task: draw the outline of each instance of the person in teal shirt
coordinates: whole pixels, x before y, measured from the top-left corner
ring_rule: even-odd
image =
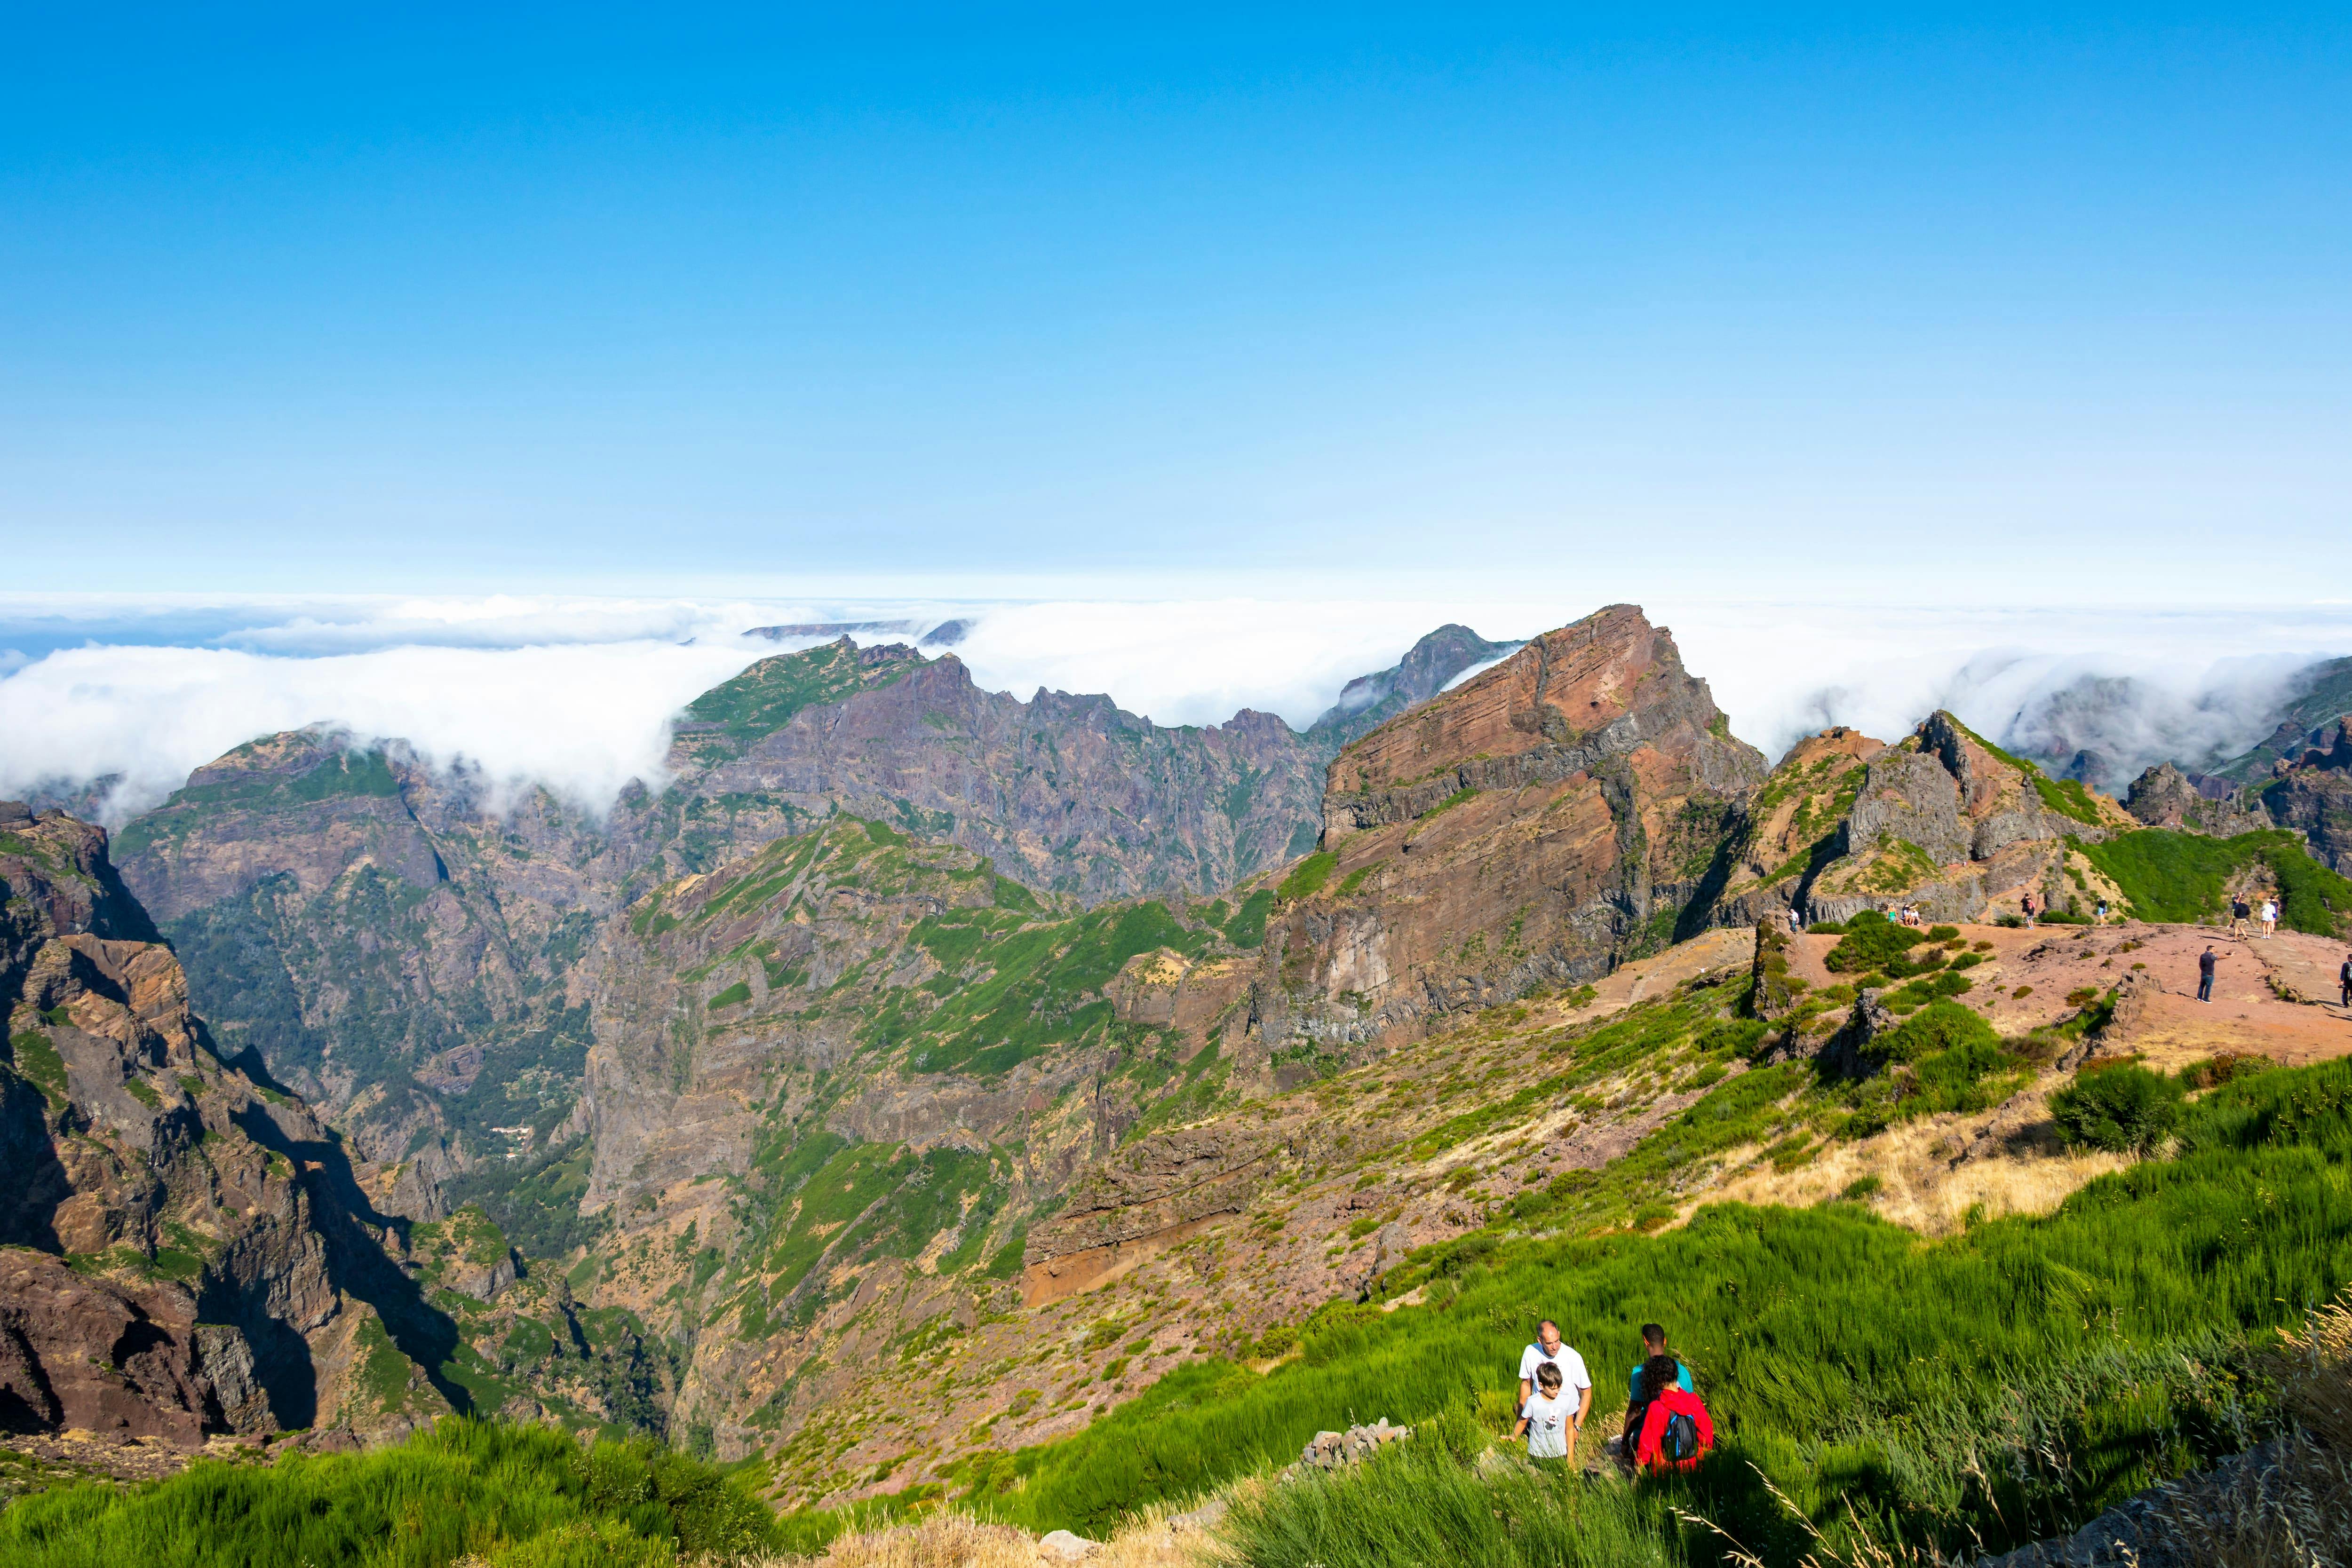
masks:
[[[1645,1348],[1644,1357],[1632,1368],[1629,1379],[1629,1404],[1642,1403],[1641,1382],[1643,1362],[1652,1357],[1668,1354],[1666,1332],[1661,1324],[1652,1322],[1643,1324],[1641,1331]],[[1696,1393],[1689,1367],[1677,1357],[1676,1364],[1679,1374],[1679,1385],[1685,1392]]]

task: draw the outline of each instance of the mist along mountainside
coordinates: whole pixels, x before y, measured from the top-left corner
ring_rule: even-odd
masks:
[[[1301,734],[1274,716],[1244,711],[1222,727],[1160,727],[1102,699],[1040,691],[1030,703],[979,690],[960,661],[847,641],[761,661],[691,704],[668,758],[670,782],[657,792],[634,787],[602,818],[538,791],[507,801],[481,777],[419,767],[397,743],[366,748],[330,731],[290,732],[255,741],[199,769],[166,804],[126,825],[114,848],[125,877],[189,966],[196,999],[231,1058],[248,1050],[320,1105],[373,1157],[507,1150],[508,1140],[543,1141],[575,1106],[588,1044],[588,998],[577,975],[603,925],[651,885],[721,864],[843,810],[993,858],[999,873],[1034,890],[1092,904],[1117,894],[1213,893],[1312,845],[1322,766],[1339,745],[1510,647],[1449,625],[1421,640],[1395,668],[1352,682],[1338,706]]]
[[[340,1237],[380,1280],[374,1402],[340,1403],[329,1354],[312,1427],[385,1436],[442,1407],[643,1431],[757,1469],[777,1501],[976,1507],[1029,1524],[1102,1529],[1127,1510],[1223,1486],[1351,1417],[1420,1420],[1466,1456],[1501,1417],[1510,1357],[1539,1310],[1575,1322],[1599,1368],[1643,1316],[1667,1315],[1739,1448],[1679,1495],[1784,1563],[1804,1544],[1738,1466],[1753,1460],[1819,1528],[2000,1545],[2074,1526],[2128,1492],[2291,1427],[2260,1378],[2260,1338],[2351,1280],[2342,1069],[2352,1024],[2331,1002],[2351,887],[2270,804],[2318,793],[2349,750],[2335,740],[2273,761],[2271,788],[2220,800],[2154,769],[2126,807],[1998,748],[1941,713],[1891,744],[1833,729],[1772,765],[1738,741],[1664,631],[1617,606],[1549,635],[1339,747],[1325,778],[1318,847],[1216,891],[1097,901],[1006,873],[1016,861],[831,798],[776,806],[774,833],[688,863],[670,839],[611,912],[583,919],[559,981],[583,1086],[485,1151],[419,1115],[415,1147],[293,1167],[303,1195],[370,1194]],[[451,890],[479,862],[390,831],[442,787],[371,754],[300,739],[231,772],[310,822],[351,883],[423,845]],[[173,1235],[121,1222],[120,1251],[32,1236],[42,1260],[121,1293],[142,1287]],[[2284,897],[2282,936],[2229,946],[2216,1003],[2192,999],[2195,956],[2232,894]],[[266,1088],[267,1041],[188,1020],[198,1080]],[[895,663],[837,648],[798,667],[841,683],[793,721],[823,729]],[[367,1013],[430,994],[436,949],[410,947]],[[447,1047],[409,1067],[408,1096],[463,1100]],[[227,862],[232,835],[188,830],[172,874]],[[391,1092],[353,1071],[337,1093],[353,1126]],[[1656,1511],[1633,1520],[1662,1551],[1712,1559]],[[192,966],[238,926],[166,925]],[[320,758],[305,772],[268,771],[296,744]],[[2054,923],[2028,930],[2017,912],[2029,892]],[[97,835],[52,813],[43,833]],[[111,887],[95,848],[74,863]]]

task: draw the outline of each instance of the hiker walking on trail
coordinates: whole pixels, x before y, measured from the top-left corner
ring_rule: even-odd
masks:
[[[1712,1420],[1702,1400],[1678,1385],[1679,1364],[1671,1356],[1661,1354],[1644,1363],[1641,1375],[1645,1407],[1633,1454],[1636,1469],[1687,1470],[1694,1468],[1712,1448],[1714,1431]]]
[[[2276,899],[2265,899],[2261,911],[2262,935],[2264,939],[2271,939],[2274,935],[2279,910]]]
[[[2244,937],[2248,936],[2247,922],[2251,914],[2250,907],[2243,898],[2233,896],[2231,907],[2232,917],[2229,934],[2232,937]]]
[[[1546,1362],[1538,1366],[1535,1392],[1525,1403],[1513,1437],[1526,1436],[1529,1459],[1569,1459],[1572,1450],[1572,1435],[1578,1420],[1575,1401],[1564,1390],[1562,1370],[1557,1363]]]
[[[2214,981],[2218,956],[2212,946],[2209,945],[2199,957],[2200,979],[2197,1000],[2210,1004],[2211,991]]]
[[[2341,992],[2340,1005],[2352,1009],[2352,953],[2348,953],[2339,970],[2339,982]]]
[[[2021,897],[2021,906],[2025,925],[2029,928],[2033,927],[2037,910],[2037,903],[2033,894],[2030,890]]]

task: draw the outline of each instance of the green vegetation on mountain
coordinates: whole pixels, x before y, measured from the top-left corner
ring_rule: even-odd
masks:
[[[1338,854],[1328,852],[1319,852],[1302,860],[1284,879],[1276,890],[1277,899],[1287,902],[1310,897],[1321,889],[1335,870],[1338,862]]]
[[[2212,768],[2214,774],[2245,784],[2267,775],[2273,763],[2292,750],[2299,751],[2301,737],[2332,719],[2352,714],[2352,658],[2341,658],[2311,666],[2303,673],[2301,692],[2274,714],[2280,730],[2294,739],[2282,746],[2282,737],[2275,732],[2246,752]]]
[[[699,736],[689,730],[682,737],[695,749],[709,747],[721,754],[738,753],[758,739],[782,728],[805,708],[838,703],[860,692],[883,688],[902,680],[925,662],[915,656],[879,658],[865,655],[845,637],[835,643],[761,661],[695,699],[687,709],[690,722],[717,727]]]
[[[2058,814],[2092,826],[2101,826],[2105,820],[2094,803],[2088,789],[2080,780],[2051,778],[2036,763],[1999,747],[1948,714],[1956,728],[2000,761],[2020,771],[2045,807]]]
[[[289,1458],[267,1467],[200,1460],[175,1477],[135,1490],[87,1482],[18,1500],[0,1514],[0,1558],[19,1568],[313,1568],[365,1563],[370,1568],[444,1568],[461,1558],[498,1568],[668,1568],[683,1561],[758,1552],[779,1545],[778,1529],[766,1505],[718,1469],[644,1441],[582,1447],[562,1432],[450,1419],[399,1446],[363,1454]]]
[[[1381,1282],[1385,1292],[1419,1285],[1428,1301],[1392,1311],[1334,1303],[1304,1325],[1302,1356],[1261,1376],[1214,1360],[1184,1366],[1080,1435],[971,1469],[971,1501],[1026,1523],[1098,1530],[1144,1502],[1186,1497],[1250,1469],[1282,1463],[1338,1413],[1492,1427],[1507,1414],[1510,1371],[1538,1314],[1571,1323],[1596,1371],[1596,1411],[1620,1407],[1641,1321],[1664,1318],[1728,1436],[1706,1467],[1655,1494],[1715,1521],[1769,1563],[1793,1563],[1810,1539],[1759,1484],[1768,1478],[1833,1542],[1864,1527],[1881,1539],[1948,1551],[2002,1547],[2066,1530],[2137,1490],[2249,1445],[2270,1419],[2246,1347],[2352,1281],[2352,1062],[2263,1073],[2222,1086],[2184,1113],[2178,1155],[2097,1180],[2048,1217],[1993,1220],[1930,1244],[1845,1202],[1803,1210],[1712,1206],[1684,1228],[1648,1237],[1523,1217],[1415,1260]],[[1323,1515],[1328,1562],[1372,1562],[1355,1532],[1393,1529],[1391,1511],[1369,1496],[1360,1508]],[[1688,1561],[1719,1561],[1720,1542],[1694,1531],[1680,1542]]]
[[[2096,843],[2076,842],[2073,846],[2115,883],[2137,918],[2156,921],[2206,922],[2225,915],[2231,887],[2252,874],[2281,894],[2281,924],[2290,929],[2332,937],[2341,933],[2345,915],[2352,914],[2352,883],[2312,858],[2298,834],[2283,829],[2255,831],[2223,840],[2159,828],[2123,833]]]

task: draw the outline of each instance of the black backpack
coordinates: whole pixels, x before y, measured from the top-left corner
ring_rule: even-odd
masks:
[[[1696,1458],[1700,1453],[1700,1437],[1695,1419],[1685,1412],[1671,1412],[1660,1434],[1659,1458],[1667,1463],[1679,1464]]]

